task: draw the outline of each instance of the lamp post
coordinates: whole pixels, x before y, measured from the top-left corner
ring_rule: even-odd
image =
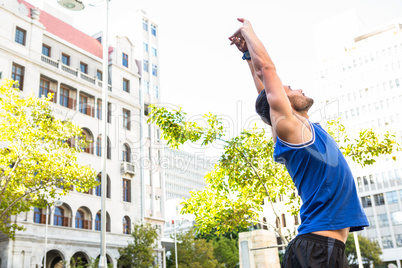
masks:
[[[107,268],[106,251],[106,185],[107,181],[106,176],[107,148],[107,112],[108,82],[109,78],[108,71],[108,29],[109,7],[109,0],[105,0],[104,11],[104,27],[102,39],[103,51],[103,60],[102,103],[102,126],[101,133],[102,149],[103,153],[101,155],[102,168],[101,179],[101,248],[100,253],[99,268]],[[83,10],[85,7],[81,0],[58,0],[58,3],[65,8],[76,11]]]
[[[48,219],[50,214],[51,215],[52,214],[54,209],[59,206],[62,206],[63,204],[64,203],[60,200],[56,200],[54,203],[54,205],[53,210],[52,208],[49,215],[49,206],[48,204],[46,207],[46,212],[45,229],[45,236],[44,253],[44,262],[43,267],[46,268],[47,256],[47,245],[48,227]]]

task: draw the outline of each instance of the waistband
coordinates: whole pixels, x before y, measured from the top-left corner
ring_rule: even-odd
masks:
[[[309,241],[327,245],[329,244],[333,244],[333,246],[343,249],[345,249],[345,243],[344,243],[341,241],[340,240],[329,237],[319,235],[310,233],[307,234],[297,235],[295,239],[300,239],[307,240]]]

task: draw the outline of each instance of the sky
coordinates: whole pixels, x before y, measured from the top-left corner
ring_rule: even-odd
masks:
[[[254,104],[257,96],[246,62],[241,59],[242,54],[229,42],[228,37],[242,25],[235,19],[239,17],[248,19],[274,61],[283,83],[291,85],[293,89],[302,88],[306,95],[314,95],[314,73],[320,49],[325,41],[328,45],[341,43],[350,29],[340,14],[344,12],[355,12],[359,21],[359,31],[363,31],[402,17],[402,1],[392,0],[251,0],[244,1],[234,0],[211,0],[199,1],[169,0],[111,0],[110,5],[110,21],[122,14],[142,9],[158,23],[160,67],[159,65],[161,97],[162,102],[181,106],[190,119],[199,118],[203,114],[210,112],[224,118],[230,133],[229,138],[239,133],[242,129],[250,127],[250,122],[256,118]],[[102,8],[87,7],[84,11],[70,11],[60,8],[75,19],[73,26],[90,35],[99,31],[102,26]],[[333,22],[328,27],[329,32],[316,35],[314,29],[329,19]],[[57,0],[43,0],[57,7]],[[121,25],[129,30],[130,25]],[[99,0],[91,0],[92,4]]]

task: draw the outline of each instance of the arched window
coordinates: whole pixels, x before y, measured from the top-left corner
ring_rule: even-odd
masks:
[[[83,229],[84,227],[84,212],[79,210],[77,210],[75,217],[75,228]]]
[[[123,162],[131,162],[131,150],[129,146],[130,145],[124,144],[123,147],[122,154],[122,158]]]
[[[101,155],[101,149],[102,145],[101,142],[101,138],[99,135],[96,140],[96,149],[95,151],[96,155],[100,157]]]
[[[109,175],[107,175],[106,182],[106,196],[107,198],[111,198],[111,186],[110,179]],[[101,196],[101,185],[100,183],[97,187],[96,185],[95,192],[96,196]],[[101,172],[97,177],[97,181],[101,183]]]
[[[98,136],[96,142],[96,154],[97,156],[101,156],[102,154],[102,140],[101,136]],[[107,159],[111,160],[111,143],[109,137],[107,137]]]
[[[96,196],[101,196],[101,184],[100,184],[96,186],[95,191]],[[101,181],[101,176],[100,174],[98,175],[96,180],[100,183]]]
[[[131,232],[131,222],[129,217],[127,216],[126,215],[123,219],[123,234],[130,234]]]
[[[111,146],[109,137],[107,137],[107,159],[111,160]]]
[[[111,190],[110,186],[111,188],[110,178],[108,174],[107,176],[107,185],[106,185],[107,187],[106,192],[107,190],[106,196],[107,198],[111,198]]]
[[[80,142],[82,142],[86,144],[82,144],[81,147],[82,151],[87,153],[92,154],[93,152],[93,136],[88,129],[83,129],[82,132],[83,137],[82,137]]]
[[[95,230],[100,231],[101,229],[101,214],[99,211],[96,215],[95,220]],[[109,232],[110,232],[111,227],[110,226],[110,217],[108,213],[106,213],[106,231]]]
[[[96,215],[95,220],[95,230],[100,231],[101,229],[101,215],[99,211]]]
[[[44,209],[40,209],[36,207],[34,209],[34,222],[36,223],[45,224],[46,222],[46,214],[43,213]]]
[[[57,226],[65,226],[63,225],[64,217],[64,209],[59,207],[56,207],[54,213],[54,225]]]

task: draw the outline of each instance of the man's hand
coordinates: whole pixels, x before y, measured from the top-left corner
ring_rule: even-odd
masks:
[[[241,31],[242,29],[245,25],[246,23],[249,24],[245,19],[239,19],[237,20],[243,23],[243,27],[240,28],[231,36],[230,35],[229,39],[231,42],[230,46],[231,45],[235,44],[237,48],[243,53],[247,51],[248,51],[247,43],[242,35]]]

